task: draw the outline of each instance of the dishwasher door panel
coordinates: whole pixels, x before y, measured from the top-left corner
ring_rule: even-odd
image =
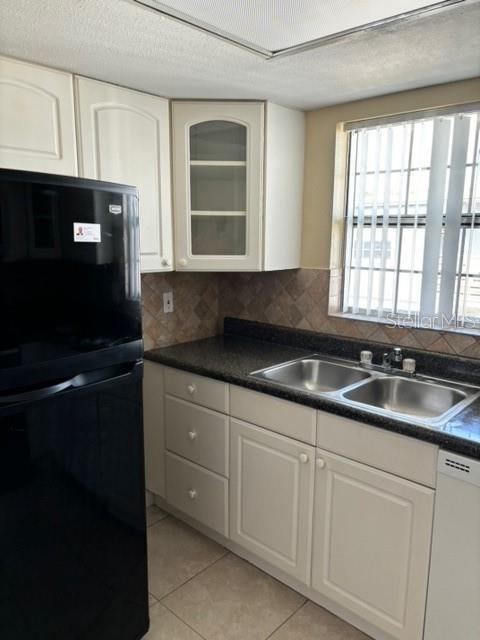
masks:
[[[480,461],[478,461],[441,451],[439,457],[439,469],[437,483],[431,560],[426,621],[424,640],[478,640],[480,636]]]

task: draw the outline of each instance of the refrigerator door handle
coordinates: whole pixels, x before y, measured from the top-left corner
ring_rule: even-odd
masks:
[[[51,385],[15,394],[4,395],[0,395],[0,404],[23,402],[39,400],[56,394],[72,386],[74,378]]]
[[[71,378],[48,386],[33,389],[15,394],[4,395],[0,394],[0,405],[22,403],[41,400],[55,395],[68,389],[79,389],[83,387],[92,387],[105,382],[114,380],[117,378],[132,374],[137,369],[142,370],[141,363],[137,362],[125,363],[83,373],[78,374]]]

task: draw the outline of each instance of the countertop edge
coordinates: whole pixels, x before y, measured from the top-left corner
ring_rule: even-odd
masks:
[[[406,422],[389,418],[345,405],[338,402],[294,389],[290,389],[243,375],[235,375],[218,369],[212,366],[187,363],[181,360],[163,353],[161,349],[145,351],[144,359],[167,366],[243,387],[255,391],[307,406],[316,409],[361,422],[368,425],[433,444],[458,454],[480,459],[480,443],[468,439],[442,432],[426,426],[412,425]]]

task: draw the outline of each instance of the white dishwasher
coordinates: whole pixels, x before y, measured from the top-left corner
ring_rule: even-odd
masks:
[[[480,461],[464,457],[441,450],[439,456],[430,572],[424,640],[480,640]]]

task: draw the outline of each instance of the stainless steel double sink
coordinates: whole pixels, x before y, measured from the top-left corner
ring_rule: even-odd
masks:
[[[365,369],[353,363],[334,358],[314,354],[310,356],[270,367],[251,373],[253,377],[271,382],[283,386],[304,391],[336,401],[341,404],[359,408],[390,417],[429,426],[440,426],[477,398],[480,394],[480,388],[469,384],[459,384],[448,381],[421,376],[409,377],[394,370],[386,372],[373,369]]]

